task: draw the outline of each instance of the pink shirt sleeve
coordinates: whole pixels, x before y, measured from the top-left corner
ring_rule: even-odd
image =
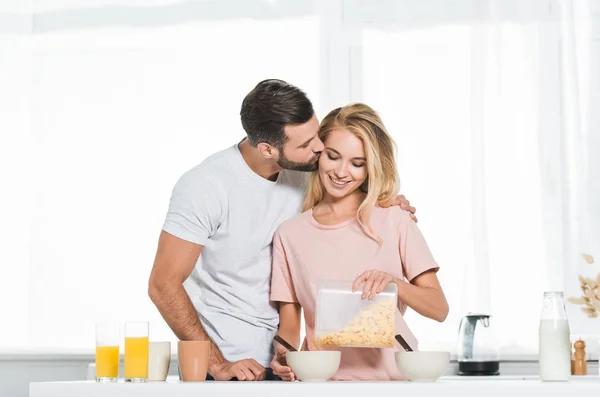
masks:
[[[274,233],[272,248],[273,255],[270,299],[273,301],[297,303],[298,302],[289,267],[280,233],[278,232]]]
[[[401,214],[399,227],[400,233],[400,239],[399,250],[405,276],[409,282],[416,277],[426,271],[433,270],[437,272],[439,268],[426,242],[424,237],[416,224],[404,210]]]

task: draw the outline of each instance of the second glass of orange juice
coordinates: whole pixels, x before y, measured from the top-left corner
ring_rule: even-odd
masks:
[[[124,369],[124,377],[126,382],[146,382],[148,377],[149,340],[149,326],[148,322],[127,322],[125,328],[125,346]]]

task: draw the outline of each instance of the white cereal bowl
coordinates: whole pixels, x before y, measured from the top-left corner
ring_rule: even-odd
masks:
[[[396,364],[399,371],[411,381],[418,382],[435,382],[439,377],[443,375],[447,368],[450,360],[450,353],[443,351],[414,351],[410,352],[400,351],[395,353]]]
[[[308,382],[323,381],[329,380],[336,372],[339,369],[341,357],[341,351],[303,351],[291,352],[286,353],[287,363],[299,380]]]

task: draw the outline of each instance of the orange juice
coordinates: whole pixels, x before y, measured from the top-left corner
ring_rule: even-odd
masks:
[[[125,378],[148,378],[149,343],[149,337],[125,337],[125,353],[124,374]]]
[[[119,360],[119,346],[96,346],[96,378],[118,378]]]

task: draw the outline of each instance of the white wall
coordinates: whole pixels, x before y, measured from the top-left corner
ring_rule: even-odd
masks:
[[[40,357],[35,358],[33,357],[4,357],[0,358],[0,397],[23,397],[28,396],[28,391],[29,383],[35,381],[79,380],[85,379],[87,372],[87,366],[89,362],[89,357],[85,358],[69,357]]]
[[[29,384],[32,382],[47,381],[65,381],[86,380],[88,377],[88,368],[89,364],[94,362],[94,355],[83,354],[81,355],[36,355],[6,356],[0,357],[0,397],[24,397],[28,396]],[[177,375],[176,357],[172,359],[169,375]],[[122,361],[120,367],[120,373],[123,369]],[[123,377],[122,372],[119,377]]]

